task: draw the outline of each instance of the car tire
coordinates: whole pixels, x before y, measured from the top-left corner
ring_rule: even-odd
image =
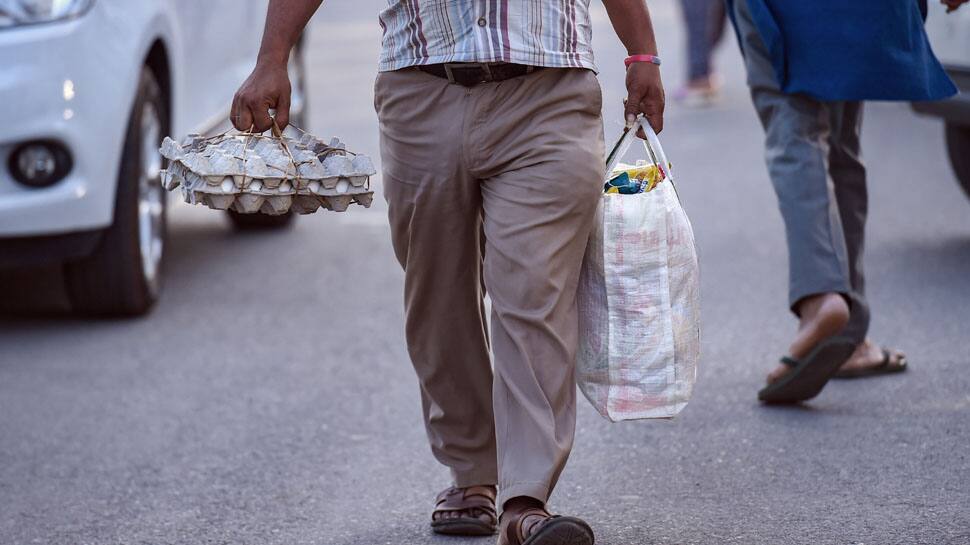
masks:
[[[132,110],[129,118],[118,177],[113,222],[103,233],[99,244],[91,255],[65,265],[64,273],[68,296],[74,310],[82,314],[113,316],[135,316],[145,314],[159,298],[166,232],[166,197],[160,182],[160,171],[165,165],[158,150],[162,139],[168,132],[168,108],[160,86],[153,73],[147,67],[142,69]]]
[[[966,195],[970,198],[970,126],[946,123],[945,135],[949,157],[953,169]]]
[[[231,224],[238,230],[267,230],[284,229],[293,224],[295,214],[291,212],[275,216],[259,213],[243,214],[230,210],[228,214]],[[304,97],[303,106],[300,111],[291,116],[290,123],[304,130],[307,117],[306,92],[306,76],[303,52],[303,37],[294,48],[290,56],[289,70],[293,87]]]
[[[256,213],[244,214],[229,210],[228,215],[232,224],[235,229],[244,231],[249,230],[266,230],[283,229],[292,224],[294,216],[292,212],[288,212],[280,215],[270,215],[258,212]]]

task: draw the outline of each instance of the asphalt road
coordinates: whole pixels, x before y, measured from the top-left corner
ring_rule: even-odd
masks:
[[[402,327],[402,275],[391,253],[383,206],[305,217],[285,233],[236,234],[217,213],[177,203],[172,207],[164,297],[149,318],[129,321],[82,321],[65,314],[55,271],[39,270],[2,276],[0,330],[0,544],[449,544],[463,541],[432,537],[426,524],[434,494],[449,483],[446,472],[432,460],[421,425],[417,384],[406,355]],[[726,84],[724,102],[708,110],[686,110],[670,104],[663,140],[676,169],[700,248],[703,279],[703,360],[693,401],[675,421],[608,424],[582,401],[575,449],[552,501],[553,509],[588,518],[602,544],[970,544],[970,374],[970,202],[960,193],[943,154],[942,127],[899,104],[873,104],[866,113],[864,141],[871,181],[871,215],[867,261],[875,337],[909,352],[912,369],[906,375],[831,384],[817,399],[800,408],[764,408],[754,398],[767,370],[785,348],[795,325],[785,308],[786,261],[782,225],[763,165],[760,130],[748,99],[732,35],[717,56]],[[379,31],[374,16],[381,1],[328,2],[311,33],[312,130],[340,136],[353,148],[377,157],[377,126],[370,99]],[[596,45],[605,95],[607,138],[618,133],[622,80],[622,51],[596,2]],[[682,77],[681,28],[673,2],[654,2],[668,89]]]

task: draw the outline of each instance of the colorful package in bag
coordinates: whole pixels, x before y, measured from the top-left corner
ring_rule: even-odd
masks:
[[[635,165],[630,165],[619,163],[611,169],[608,180],[604,186],[604,192],[609,193],[633,194],[647,192],[654,189],[659,183],[665,179],[665,175],[655,164],[647,164],[646,160],[641,160]]]
[[[615,178],[616,164],[632,143],[639,128],[643,128],[648,138],[644,145],[657,175],[651,191],[624,193],[606,191],[602,197],[584,260],[578,294],[580,325],[580,346],[577,361],[577,381],[583,393],[601,415],[612,421],[673,417],[685,407],[692,392],[699,354],[699,272],[692,228],[679,200],[669,166],[656,135],[641,118],[620,140],[608,159],[606,173],[607,185]],[[656,184],[665,177],[669,182]]]

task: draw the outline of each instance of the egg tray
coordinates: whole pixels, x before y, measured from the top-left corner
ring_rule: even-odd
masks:
[[[170,161],[168,168],[161,173],[162,185],[170,192],[180,187],[184,201],[191,204],[201,204],[216,210],[233,210],[243,214],[258,213],[280,215],[290,211],[305,215],[320,210],[346,211],[353,202],[369,208],[374,198],[369,179],[377,171],[368,157],[348,152],[339,140],[334,139],[328,144],[305,132],[299,140],[284,135],[269,136],[247,133],[206,137],[191,134],[180,143],[166,137],[159,152]]]

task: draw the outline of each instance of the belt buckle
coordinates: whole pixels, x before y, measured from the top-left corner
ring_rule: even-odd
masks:
[[[490,67],[488,63],[444,63],[444,69],[449,83],[454,84],[462,84],[455,80],[454,73],[455,68],[462,70],[473,68],[478,68],[484,71],[485,75],[485,80],[476,83],[481,83],[494,81]]]

